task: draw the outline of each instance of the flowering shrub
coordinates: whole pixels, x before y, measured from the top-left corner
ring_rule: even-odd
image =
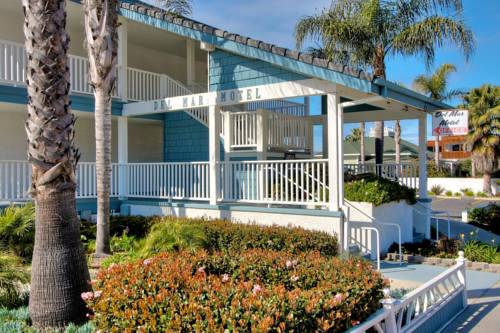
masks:
[[[354,258],[346,260],[325,257],[316,252],[296,254],[286,251],[279,252],[259,249],[253,249],[234,254],[227,252],[216,252],[212,254],[204,251],[173,253],[165,253],[155,257],[125,265],[113,265],[99,273],[94,284],[94,293],[83,295],[93,313],[92,317],[97,328],[107,332],[135,332],[164,331],[202,332],[246,331],[259,332],[317,331],[342,332],[363,320],[379,308],[379,300],[383,297],[382,290],[385,284],[379,273],[375,272],[369,263]]]

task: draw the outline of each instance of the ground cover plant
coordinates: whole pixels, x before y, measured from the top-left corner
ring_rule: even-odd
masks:
[[[403,200],[410,204],[416,204],[416,194],[415,190],[388,179],[371,174],[363,174],[361,175],[346,175],[346,182],[344,188],[345,193],[344,194],[346,199],[351,201],[368,202],[377,206],[394,201],[399,201]]]
[[[287,250],[279,251],[257,248],[238,252],[228,251],[211,253],[204,250],[192,251],[167,252],[154,257],[123,265],[113,265],[99,273],[93,286],[95,292],[83,295],[92,311],[92,318],[97,328],[106,331],[132,332],[165,331],[206,332],[242,331],[263,332],[308,332],[317,331],[342,332],[365,319],[380,307],[379,301],[383,297],[382,290],[386,285],[379,273],[373,270],[370,263],[354,258],[345,260],[334,257],[323,256],[318,252],[293,253]]]

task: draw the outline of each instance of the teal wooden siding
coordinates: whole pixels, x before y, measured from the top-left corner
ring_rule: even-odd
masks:
[[[164,114],[164,162],[184,162],[209,161],[209,149],[208,142],[209,136],[208,127],[207,127],[183,111],[177,112],[168,112]],[[223,147],[221,145],[221,159],[224,159]]]
[[[210,53],[209,75],[210,91],[234,89],[267,84],[277,83],[307,79],[304,75],[289,71],[283,68],[276,66],[264,61],[244,57],[221,50],[217,50]]]

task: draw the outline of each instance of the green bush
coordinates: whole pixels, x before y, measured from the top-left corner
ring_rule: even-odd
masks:
[[[370,174],[364,174],[366,175],[354,176],[344,185],[345,197],[349,201],[368,202],[377,206],[394,201],[399,201],[404,200],[410,204],[416,204],[416,194],[415,190],[402,185],[395,181],[390,180]]]
[[[185,249],[194,249],[205,248],[208,246],[207,242],[207,238],[201,225],[196,223],[191,223],[185,221],[167,218],[164,222],[155,224],[148,235],[140,246],[139,252],[141,257],[145,258],[166,251],[179,251]]]
[[[364,320],[379,308],[385,283],[380,274],[372,269],[371,263],[356,258],[345,260],[321,256],[317,251],[295,255],[286,251],[279,252],[259,249],[254,249],[236,253],[195,251],[164,254],[128,265],[116,265],[100,272],[94,285],[95,292],[83,295],[93,313],[93,320],[98,329],[103,331],[130,332],[140,331],[213,332],[312,332],[316,331],[341,332]]]
[[[453,194],[453,192],[449,190],[447,191],[446,191],[445,195],[449,197],[451,197]]]
[[[445,190],[442,186],[438,185],[433,185],[430,190],[431,193],[435,195],[441,195],[444,191]]]
[[[29,275],[26,270],[22,265],[19,258],[13,255],[5,254],[0,254],[0,307],[10,308],[9,309],[21,306],[27,304],[28,298],[28,292],[26,285],[29,281]]]
[[[492,232],[500,236],[500,205],[491,202],[488,206],[481,208],[475,208],[468,212],[468,217],[471,224]]]
[[[436,167],[434,160],[432,160],[427,162],[427,171],[428,177],[439,178],[441,178],[450,177],[450,173],[446,168],[439,166]]]
[[[479,197],[484,197],[482,198],[489,196],[484,192],[480,191],[476,193],[476,196]]]
[[[465,243],[464,247],[464,251],[465,257],[469,260],[473,261],[500,264],[500,248],[497,246],[493,246],[481,242],[476,240],[472,240]]]
[[[457,196],[461,196],[463,195],[459,192],[455,192],[455,194],[453,195]]]
[[[6,207],[0,215],[0,248],[2,251],[11,252],[27,261],[31,261],[34,243],[35,221],[35,209],[33,204],[28,204],[24,205]]]
[[[474,195],[474,193],[472,189],[470,188],[464,188],[460,189],[460,192],[464,193],[462,194],[468,197],[473,197]]]

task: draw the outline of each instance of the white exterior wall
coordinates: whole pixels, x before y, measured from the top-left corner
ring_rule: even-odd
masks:
[[[466,188],[470,188],[475,194],[483,191],[483,178],[428,178],[428,191],[431,191],[432,186],[439,185],[443,187],[445,191],[452,191],[453,193],[460,192],[461,189]],[[499,188],[496,184],[496,179],[492,179],[492,193],[495,195],[500,193]]]
[[[334,217],[303,215],[277,213],[257,212],[250,212],[246,211],[209,209],[162,206],[140,205],[134,204],[130,206],[130,215],[155,216],[170,216],[194,218],[225,219],[240,223],[255,223],[261,225],[271,225],[301,227],[305,229],[321,231],[338,236],[339,245],[342,240],[342,224],[340,218]]]
[[[387,203],[379,206],[375,206],[371,203],[346,201],[345,205],[349,208],[350,243],[358,245],[362,252],[371,254],[372,259],[376,259],[376,235],[374,231],[359,229],[362,227],[375,227],[379,230],[380,238],[380,252],[384,254],[393,242],[398,242],[398,229],[393,226],[383,226],[377,223],[395,223],[399,225],[401,229],[401,233],[402,243],[413,241],[413,206],[409,205],[405,201]]]
[[[129,162],[154,162],[163,160],[163,123],[158,121],[151,121],[135,120],[129,119]],[[20,106],[13,106],[13,111],[8,111],[8,104],[0,103],[0,160],[27,160],[27,139],[24,125],[27,114],[19,110]],[[75,112],[77,116],[75,139],[76,144],[81,154],[81,162],[90,162],[95,161],[95,149],[94,122],[91,113],[83,112]],[[117,120],[113,118],[112,127],[112,154],[113,162],[117,162]]]

